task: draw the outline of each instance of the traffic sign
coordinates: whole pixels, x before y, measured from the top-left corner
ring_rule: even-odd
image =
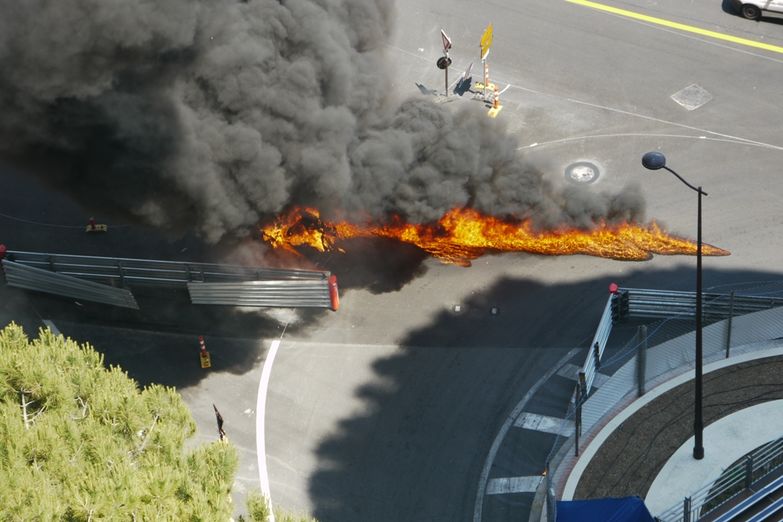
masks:
[[[445,31],[441,30],[441,34],[443,45],[444,51],[446,52],[450,49],[452,48],[452,42],[445,32]]]
[[[488,53],[492,43],[493,37],[493,27],[491,23],[489,23],[482,36],[480,41],[481,53],[481,58],[484,59]]]

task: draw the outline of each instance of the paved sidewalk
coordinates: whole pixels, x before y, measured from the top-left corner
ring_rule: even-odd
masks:
[[[643,498],[649,497],[648,505],[654,516],[707,483],[717,479],[725,468],[746,453],[769,441],[783,436],[783,386],[783,356],[764,357],[743,361],[711,371],[710,367],[725,365],[726,361],[705,367],[704,386],[705,459],[697,462],[690,456],[692,449],[694,390],[692,378],[653,398],[646,397],[628,407],[618,426],[607,425],[594,439],[581,458],[589,459],[589,463],[579,462],[572,471],[562,498],[569,499],[572,492],[575,499],[637,495]],[[646,400],[646,404],[634,409]]]

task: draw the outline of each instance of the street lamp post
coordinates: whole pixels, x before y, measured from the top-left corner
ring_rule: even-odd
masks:
[[[702,319],[702,196],[708,195],[702,188],[693,186],[673,170],[666,166],[666,159],[663,153],[654,151],[644,154],[642,161],[643,166],[650,170],[664,169],[673,174],[688,187],[698,193],[697,244],[696,304],[695,317],[695,390],[694,445],[693,457],[698,460],[703,459],[704,455],[703,436],[703,418],[702,411],[703,393],[703,382],[702,378],[703,372]]]

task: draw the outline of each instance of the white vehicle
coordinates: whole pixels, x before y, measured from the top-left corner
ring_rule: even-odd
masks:
[[[761,17],[762,11],[774,12],[779,13],[783,13],[783,0],[731,0],[733,7],[746,18],[754,20],[757,20]]]

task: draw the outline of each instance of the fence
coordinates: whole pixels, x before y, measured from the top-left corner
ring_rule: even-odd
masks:
[[[710,514],[715,512],[743,493],[751,490],[783,465],[783,438],[765,444],[745,456],[726,469],[718,480],[704,486],[670,508],[658,515],[659,520],[663,522],[686,522],[695,521]]]
[[[574,455],[578,457],[580,439],[594,431],[621,401],[630,394],[643,395],[649,387],[678,372],[693,368],[695,364],[693,321],[695,314],[695,293],[624,288],[609,297],[583,366],[579,372],[575,393],[568,408],[561,433],[567,433],[567,426],[575,425],[573,439],[560,435],[549,453],[547,468],[551,467],[556,476],[563,461],[569,458],[567,441],[573,441]],[[703,329],[704,361],[716,360],[752,350],[751,344],[783,337],[783,297],[783,282],[776,281],[738,284],[725,293],[703,292],[703,312],[706,325]],[[620,346],[608,358],[606,350],[613,330],[626,321],[649,318],[658,320],[639,326],[635,336]],[[548,478],[545,494],[547,515],[553,515],[556,479]],[[617,367],[599,388],[592,390],[586,383],[595,384],[599,371]],[[694,500],[695,494],[691,500],[691,507],[701,509]]]
[[[139,309],[135,299],[126,286],[156,286],[179,288],[187,288],[193,304],[233,305],[253,307],[299,307],[330,308],[336,311],[339,305],[336,278],[328,272],[291,269],[276,269],[233,265],[137,259],[100,257],[14,251],[8,251],[3,260],[7,283],[11,286],[123,307]]]
[[[4,259],[2,265],[8,285],[34,291],[38,291],[82,300],[102,303],[125,308],[138,309],[138,305],[130,291],[76,278],[71,276],[55,273],[9,261]]]
[[[237,282],[255,280],[326,280],[329,276],[329,272],[291,269],[275,269],[234,265],[123,258],[115,258],[15,251],[8,251],[5,258],[12,262],[84,279],[119,285],[159,285],[180,287],[189,282]]]

